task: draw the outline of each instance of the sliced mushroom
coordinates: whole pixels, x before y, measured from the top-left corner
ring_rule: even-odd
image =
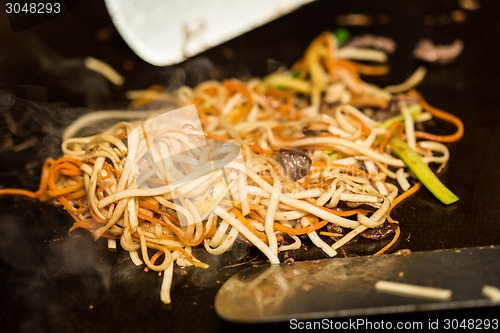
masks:
[[[399,224],[386,222],[381,225],[375,228],[369,229],[361,233],[360,234],[361,237],[370,239],[377,240],[383,239],[394,233],[398,227],[398,225]]]
[[[285,174],[295,180],[305,177],[309,172],[312,162],[311,158],[305,152],[300,150],[296,150],[280,149],[277,159],[279,163],[283,166]]]

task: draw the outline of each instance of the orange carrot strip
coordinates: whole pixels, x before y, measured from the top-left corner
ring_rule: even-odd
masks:
[[[24,196],[33,199],[37,199],[41,201],[44,201],[50,198],[46,197],[47,187],[47,182],[49,171],[53,161],[54,160],[49,158],[45,160],[43,165],[40,178],[40,182],[38,190],[36,192],[28,190],[16,188],[6,188],[0,189],[0,196],[5,195],[15,195]]]
[[[176,234],[176,235],[182,243],[188,246],[196,246],[200,244],[203,240],[204,239],[203,234],[202,234],[200,238],[194,241],[190,241],[186,240],[176,227],[172,224],[167,223],[164,221],[160,219],[152,217],[139,213],[138,218],[154,223],[156,223],[162,225],[166,227]]]
[[[323,33],[323,37],[325,41],[326,47],[326,56],[324,60],[325,66],[326,68],[331,82],[334,82],[335,78],[335,74],[336,62],[334,58],[335,48],[332,37],[328,35],[328,31],[327,33]]]
[[[369,136],[371,132],[371,129],[364,123],[362,119],[354,115],[349,116],[358,123],[360,124],[362,130],[364,135],[367,136]]]
[[[69,229],[68,233],[70,233],[74,230],[80,228],[82,228],[92,232],[96,230],[103,225],[97,222],[92,219],[85,219],[83,220],[75,220],[73,226]]]
[[[359,76],[359,74],[358,70],[355,65],[354,66],[352,61],[341,59],[337,59],[337,65],[343,68],[349,72],[355,81],[358,84],[362,82]]]
[[[454,134],[448,135],[443,136],[430,134],[425,132],[415,131],[415,136],[418,138],[422,138],[440,142],[447,143],[458,141],[462,137],[464,133],[464,126],[462,121],[457,117],[447,112],[429,105],[417,91],[411,90],[409,94],[418,98],[419,104],[427,111],[437,118],[451,123],[456,126],[457,130]]]
[[[178,251],[181,252],[190,263],[197,267],[202,268],[207,268],[208,266],[208,264],[195,260],[193,256],[186,251],[186,250],[179,246],[175,246],[170,250],[174,251]]]
[[[386,134],[383,138],[379,146],[379,152],[382,153],[383,153],[388,142],[392,136],[395,131],[399,128],[399,130],[402,130],[403,127],[401,122],[397,121],[394,121],[390,126]]]
[[[316,205],[316,207],[317,207],[332,214],[339,216],[344,217],[352,216],[357,214],[360,213],[364,214],[368,212],[367,210],[361,208],[357,208],[345,211],[341,211],[321,206]]]
[[[420,182],[414,185],[409,189],[394,199],[394,200],[389,208],[387,212],[387,220],[392,223],[398,222],[394,220],[390,215],[390,214],[394,208],[395,207],[401,202],[412,195],[418,191],[422,185],[422,183]]]
[[[78,191],[73,192],[65,195],[66,198],[70,200],[74,200],[75,199],[80,198],[86,195],[86,190],[83,188]]]
[[[328,221],[322,221],[306,227],[299,228],[295,229],[295,228],[288,227],[280,223],[274,223],[274,229],[288,234],[291,235],[301,235],[305,234],[310,233],[319,229],[320,229],[326,225],[327,225]]]
[[[375,76],[384,75],[388,73],[389,71],[389,67],[385,65],[373,66],[367,65],[352,61],[349,61],[352,66],[361,74],[371,76]],[[344,60],[347,61],[349,60]]]
[[[268,155],[273,155],[274,153],[273,151],[264,149],[259,146],[255,145],[249,145],[250,150],[257,153]]]
[[[232,211],[240,222],[256,236],[260,239],[267,244],[268,240],[266,235],[261,232],[257,231],[256,229],[252,227],[243,215],[238,209],[232,207]]]
[[[395,232],[395,235],[391,241],[385,246],[380,250],[374,254],[372,255],[374,256],[378,256],[384,253],[395,244],[398,239],[400,235],[400,228],[398,227]]]
[[[79,181],[74,184],[61,188],[56,187],[52,189],[52,187],[48,192],[48,194],[53,197],[61,196],[62,195],[66,195],[76,191],[80,189],[84,186],[84,182],[83,181]]]
[[[0,189],[0,196],[7,195],[15,195],[24,196],[33,199],[38,199],[39,197],[38,193],[36,192],[31,191],[23,189],[15,188],[2,188],[4,189]]]
[[[248,115],[250,111],[253,107],[253,99],[250,92],[246,86],[246,85],[235,80],[226,80],[223,84],[229,93],[236,93],[236,92],[240,93],[244,96],[246,100],[242,107],[239,108],[237,112],[232,112],[228,115],[230,124],[235,124],[241,121]]]

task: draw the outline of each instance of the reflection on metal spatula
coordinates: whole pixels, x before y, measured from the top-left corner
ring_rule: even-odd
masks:
[[[223,0],[214,1],[194,0],[126,0],[105,0],[106,6],[115,25],[123,38],[134,52],[144,60],[154,65],[161,66],[170,65],[180,62],[209,48],[220,44],[277,18],[296,9],[300,6],[314,0],[263,0],[245,1]]]
[[[470,248],[424,252],[417,252],[406,255],[390,255],[296,262],[292,265],[259,266],[247,269],[230,278],[219,291],[215,300],[215,309],[219,316],[230,321],[251,323],[279,321],[294,319],[312,319],[407,312],[494,306],[494,302],[482,295],[482,288],[486,285],[500,286],[500,272],[498,268],[500,257],[500,247]],[[375,290],[375,283],[381,280],[391,281],[414,285],[448,289],[452,291],[452,296],[447,300],[431,300],[424,298],[388,294]]]

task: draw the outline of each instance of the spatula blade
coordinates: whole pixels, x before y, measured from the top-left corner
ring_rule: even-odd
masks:
[[[220,44],[290,12],[313,0],[263,0],[245,1],[223,0],[214,1],[194,0],[144,0],[105,0],[108,11],[114,24],[122,37],[136,54],[144,60],[154,65],[161,66],[171,65],[180,62],[209,48]]]
[[[491,306],[496,304],[481,293],[484,285],[500,286],[500,273],[499,269],[500,247],[492,247],[470,248],[411,253],[407,255],[390,255],[332,259],[313,261],[296,262],[292,265],[282,264],[281,265],[252,267],[233,276],[220,289],[215,300],[215,309],[219,316],[230,321],[251,323],[281,321],[295,319],[311,319],[381,314]],[[375,283],[380,280],[384,280],[415,285],[448,289],[452,290],[452,298],[442,301],[383,293],[375,289]]]

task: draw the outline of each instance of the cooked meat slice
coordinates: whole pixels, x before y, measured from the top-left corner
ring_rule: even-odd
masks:
[[[443,45],[435,45],[431,40],[427,39],[423,39],[418,42],[413,52],[414,57],[423,61],[431,63],[442,64],[447,64],[452,62],[459,56],[462,51],[464,47],[462,41],[458,39],[453,42],[454,43]]]

